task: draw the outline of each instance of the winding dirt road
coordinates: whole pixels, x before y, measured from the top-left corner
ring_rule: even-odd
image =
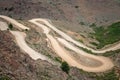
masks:
[[[0,30],[2,30],[3,31],[8,29],[8,27],[7,23],[0,21]]]
[[[92,55],[85,52],[77,48],[67,41],[73,42],[71,43],[77,44],[75,40],[74,40],[70,37],[50,24],[47,20],[41,19],[33,19],[28,21],[43,29],[52,46],[56,53],[57,54],[63,59],[71,65],[89,72],[103,72],[112,68],[114,65],[110,59],[105,57]],[[25,35],[26,37],[25,33],[17,31],[9,31],[15,36],[16,40],[16,41],[20,48],[28,54],[35,60],[40,59],[50,61],[43,55],[42,55],[39,53],[35,51],[26,44],[25,39]],[[88,62],[92,61],[92,62],[95,62],[102,63],[98,66],[94,67],[88,66],[83,65],[85,64],[80,64],[82,63],[75,60],[77,59],[72,58],[74,57],[70,55],[66,50],[62,48],[58,42],[58,41],[66,47],[70,49],[83,56],[85,57],[82,59],[87,59]],[[3,19],[7,19],[6,20],[20,28],[25,29],[29,29],[29,28],[19,23],[13,19],[9,18],[5,16],[2,16]],[[57,38],[57,40],[51,35],[49,34],[50,30],[51,29],[55,31],[62,36],[64,39],[61,38]],[[81,46],[87,47],[85,46],[84,45],[79,43],[80,46],[83,47]],[[65,39],[66,39],[67,40],[63,40]],[[91,60],[95,60],[93,61]],[[40,23],[41,22],[43,23]]]
[[[46,25],[60,35],[65,39],[70,42],[71,42],[80,47],[86,48],[86,49],[90,50],[95,53],[105,53],[105,52],[113,50],[113,51],[119,49],[120,47],[120,43],[115,45],[103,50],[95,50],[91,48],[88,47],[82,43],[79,42],[71,38],[70,36],[56,28],[51,22],[50,20],[40,18],[37,18],[30,20],[36,22],[34,21],[38,22],[37,21],[41,22]]]
[[[33,19],[34,20],[30,20],[28,21],[43,29],[44,30],[45,30],[44,32],[51,43],[53,48],[58,55],[63,59],[70,65],[84,70],[90,72],[103,72],[110,69],[114,66],[111,60],[110,59],[105,57],[92,55],[85,52],[77,48],[66,41],[61,39],[62,38],[58,38],[58,41],[53,37],[53,36],[49,34],[49,30],[50,31],[48,27],[40,23],[39,24],[39,20]],[[90,60],[90,62],[93,58],[97,63],[97,61],[102,63],[101,64],[101,65],[96,67],[92,67],[83,65],[76,61],[72,56],[67,53],[67,51],[62,48],[59,44],[58,42],[59,41],[66,47],[76,52],[76,53],[80,53],[79,54],[86,57],[87,58],[89,58],[88,61]]]
[[[0,15],[0,18],[4,19],[12,24],[13,24],[18,27],[25,30],[25,29],[29,29],[27,30],[31,29],[21,24],[15,20],[9,17],[2,15]]]
[[[26,34],[24,32],[14,31],[10,31],[12,35],[14,35],[17,43],[18,45],[21,49],[22,50],[28,54],[31,58],[35,60],[39,59],[46,60],[51,63],[53,63],[49,58],[45,56],[40,53],[36,52],[36,51],[29,47],[25,41]],[[2,15],[0,15],[0,18],[2,18],[11,23],[15,25],[16,25],[17,28],[20,28],[24,30],[27,29],[29,30],[31,28],[27,28],[29,27],[23,25],[15,20],[9,17]],[[7,28],[6,28],[3,30],[7,30]]]
[[[48,60],[48,58],[41,54],[37,52],[28,46],[26,42],[25,41],[26,34],[22,32],[16,31],[9,31],[15,36],[16,40],[16,41],[20,48],[27,53],[28,53],[31,58],[35,60],[40,59],[44,60]]]

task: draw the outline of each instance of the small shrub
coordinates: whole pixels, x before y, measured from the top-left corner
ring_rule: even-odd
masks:
[[[25,29],[25,31],[28,31],[28,29]]]
[[[79,39],[78,41],[82,43],[84,43],[83,40]]]
[[[7,9],[8,8],[4,8],[5,12]]]
[[[79,8],[79,6],[75,6],[75,8]]]
[[[7,10],[9,11],[13,11],[14,9],[14,7],[11,7]]]
[[[96,25],[97,24],[93,23],[89,26],[92,27],[96,27]]]
[[[85,25],[85,23],[84,22],[80,22],[81,25]]]
[[[8,27],[9,27],[10,31],[11,30],[13,29],[13,25],[10,23]]]
[[[97,46],[99,45],[95,42],[91,42],[92,45]]]
[[[68,74],[70,69],[70,68],[67,62],[62,62],[61,67],[62,70]]]
[[[60,63],[62,63],[62,59],[59,57],[55,57],[55,60],[59,62]]]

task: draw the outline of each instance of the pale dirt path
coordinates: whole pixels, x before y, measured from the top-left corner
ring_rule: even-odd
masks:
[[[98,67],[90,67],[84,66],[79,63],[75,60],[74,59],[73,57],[68,54],[67,53],[59,44],[56,40],[55,38],[50,35],[49,34],[50,29],[43,25],[35,21],[33,21],[34,23],[35,24],[42,28],[44,31],[44,32],[50,41],[53,47],[57,54],[61,57],[72,66],[74,66],[89,72],[102,72],[107,70],[113,67],[113,64],[112,63],[108,58],[95,56],[90,54],[88,54],[83,51],[82,55],[79,50],[77,50],[82,56],[83,54],[87,57],[89,57],[100,61],[104,64]],[[25,41],[25,33],[21,32],[13,31],[10,32],[15,36],[17,44],[21,47],[20,48],[28,54],[35,60],[40,59],[49,61],[48,58],[43,55],[42,55],[39,53],[35,51],[28,46]],[[30,29],[25,26],[10,18],[5,16],[0,16],[1,17],[7,20],[8,21],[9,21],[13,24],[23,29]],[[74,50],[75,47],[70,45],[66,43],[64,43],[65,46],[69,48]],[[60,34],[63,35],[65,38],[64,34]],[[107,65],[106,63],[107,61]],[[69,36],[68,37],[69,39]],[[66,46],[67,45],[69,46]]]
[[[100,70],[103,71],[111,69],[114,65],[110,59],[106,57],[93,55],[87,53],[81,50],[70,43],[65,40],[61,38],[57,38],[58,41],[66,47],[76,52],[77,53],[86,57],[92,58],[97,60],[103,63],[103,65],[97,68]]]
[[[28,54],[31,58],[35,60],[40,59],[49,61],[48,60],[48,58],[41,54],[37,52],[28,46],[26,42],[25,41],[26,34],[22,32],[16,31],[10,31],[15,37],[17,43],[22,50]]]
[[[75,44],[76,45],[87,49],[90,50],[95,53],[105,53],[107,51],[116,50],[120,48],[120,43],[118,44],[103,50],[95,50],[86,46],[83,44],[77,41],[76,41],[66,34],[55,27],[56,26],[51,25],[51,23],[48,23],[52,21],[49,20],[49,22],[47,20],[39,18],[37,18],[32,20],[36,21],[37,21],[37,20],[42,22],[46,24],[47,26],[48,24],[48,28],[49,27],[55,31],[65,39]],[[29,29],[27,30],[31,29],[19,23],[15,20],[9,17],[2,15],[0,15],[0,18],[2,18],[17,26],[23,29]]]
[[[8,27],[7,23],[0,21],[0,30],[2,30],[3,31],[8,29]]]
[[[50,41],[52,45],[52,46],[57,54],[70,65],[84,70],[84,71],[91,72],[103,72],[110,69],[114,66],[110,59],[105,57],[99,56],[89,55],[84,52],[79,50],[80,49],[74,48],[76,47],[69,44],[67,45],[69,46],[64,45],[69,48],[70,46],[70,50],[71,49],[78,53],[82,53],[82,55],[84,55],[86,57],[92,58],[101,62],[102,63],[101,66],[97,67],[91,67],[85,66],[77,62],[72,56],[67,53],[67,51],[66,51],[62,48],[61,47],[57,41],[57,40],[52,37],[52,36],[48,34],[47,36]],[[65,42],[64,44],[66,44]]]
[[[20,48],[28,54],[31,58],[35,60],[39,59],[46,60],[52,63],[54,63],[52,61],[45,56],[35,51],[31,48],[29,47],[25,41],[25,38],[26,34],[22,32],[16,31],[10,31],[15,37],[17,43]],[[15,20],[9,17],[2,15],[0,15],[0,18],[2,18],[15,25],[19,28],[24,29],[29,29],[27,30],[31,29],[25,26],[20,23],[19,23]],[[3,23],[2,26],[4,26]],[[3,28],[2,27],[2,29],[3,29]]]
[[[16,25],[16,26],[21,28],[25,30],[26,29],[30,30],[28,29],[31,29],[21,24],[15,20],[9,17],[2,15],[0,15],[0,18],[2,18],[6,20],[12,24]]]
[[[88,57],[96,60],[101,62],[103,64],[101,66],[97,67],[89,67],[82,65],[79,63],[66,52],[68,51],[66,51],[62,48],[54,37],[49,34],[49,28],[48,28],[44,25],[41,24],[35,20],[30,20],[28,21],[36,25],[46,31],[44,31],[44,32],[50,41],[52,45],[53,48],[58,55],[72,66],[74,66],[89,72],[103,72],[110,69],[114,66],[111,60],[110,59],[105,57],[92,55],[85,52],[76,48],[77,47],[70,45],[72,44],[66,43],[68,41],[61,43],[64,44],[64,46],[65,46],[80,54],[85,56],[87,58]]]
[[[51,25],[52,24],[50,20],[48,20],[40,18],[35,18],[37,19],[32,19],[32,21],[38,21],[43,23],[49,27],[53,30],[55,31],[65,39],[68,41],[69,41],[80,47],[86,48],[86,49],[90,50],[95,53],[104,53],[108,51],[115,50],[119,49],[120,47],[120,43],[111,47],[107,48],[108,49],[99,50],[95,50],[91,48],[88,47],[82,43],[79,42],[71,38],[70,36],[56,28],[55,26]]]

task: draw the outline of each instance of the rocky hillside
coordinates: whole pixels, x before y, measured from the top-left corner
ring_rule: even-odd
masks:
[[[118,0],[0,0],[0,14],[11,16],[11,17],[19,19],[29,19],[37,17],[52,19],[57,20],[63,20],[72,22],[77,23],[82,23],[80,22],[87,23],[95,23],[100,24],[108,22],[112,22],[120,19],[120,15],[119,17],[120,11],[120,1]]]
[[[93,41],[95,39],[89,39],[88,36],[92,37],[87,34],[94,33],[94,31],[92,28],[97,27],[96,24],[101,25],[112,23],[120,20],[120,0],[0,0],[0,15],[6,15],[12,17],[22,24],[29,26],[32,29],[28,31],[29,30],[23,31],[27,34],[26,39],[27,44],[32,48],[38,52],[39,52],[48,57],[49,57],[55,61],[59,61],[60,65],[54,65],[46,61],[40,60],[34,60],[28,55],[23,51],[20,49],[16,43],[15,38],[9,31],[10,30],[1,31],[0,29],[0,80],[119,80],[120,78],[120,50],[113,51],[107,52],[104,54],[100,54],[101,56],[105,56],[111,58],[115,66],[112,70],[107,71],[103,73],[94,73],[86,72],[77,68],[71,66],[68,74],[63,71],[60,66],[62,61],[61,58],[59,59],[58,55],[56,55],[52,48],[48,48],[47,43],[46,36],[41,32],[43,31],[36,28],[33,29],[34,25],[24,21],[34,18],[39,18],[37,17],[51,19],[54,25],[65,32],[73,38],[82,42],[88,44],[87,42],[89,41]],[[56,35],[58,35],[56,33],[51,31],[51,34]],[[86,27],[90,25],[87,24],[93,24],[93,26],[91,27]],[[16,29],[12,28],[14,29],[12,30],[18,30]],[[0,19],[3,21],[5,20]]]
[[[59,66],[51,65],[53,64],[46,62],[48,61],[39,60],[35,61],[28,56],[30,55],[28,55],[22,51],[20,49],[16,44],[14,41],[14,35],[13,37],[9,31],[1,31],[0,29],[0,44],[3,44],[1,45],[0,46],[0,80],[80,80],[78,79],[85,80],[96,80],[96,78],[93,78],[89,76],[93,76],[96,74],[91,74],[83,71],[76,68],[72,68],[72,66],[69,72],[69,75],[62,71],[60,67]]]
[[[15,42],[14,36],[12,36],[10,32],[8,30],[6,31],[0,31],[0,64],[0,80],[119,80],[118,77],[120,75],[120,71],[119,69],[120,65],[119,63],[120,59],[119,57],[120,55],[118,53],[120,52],[119,50],[114,52],[109,52],[104,55],[105,56],[110,57],[115,61],[115,65],[116,67],[112,70],[108,71],[104,73],[92,73],[86,72],[82,70],[72,67],[70,67],[69,75],[62,71],[60,67],[61,66],[53,65],[46,61],[40,60],[40,59],[35,61],[28,56],[25,52],[21,51],[17,44]],[[114,53],[115,55],[112,54]]]
[[[19,47],[18,47],[14,41],[14,37],[11,35],[9,31],[0,31],[0,44],[3,44],[1,45],[0,46],[0,80],[80,80],[78,79],[85,80],[94,80],[91,76],[90,78],[90,74],[81,70],[81,72],[79,69],[75,68],[71,68],[70,73],[69,71],[69,76],[64,72],[63,72],[59,66],[56,66],[51,64],[46,61],[40,60],[35,61],[29,57],[26,53],[22,52]],[[91,75],[94,76],[94,74]]]
[[[54,66],[51,64],[45,61],[39,60],[35,61],[30,58],[27,54],[23,53],[20,49],[15,43],[14,41],[13,43],[13,36],[7,31],[3,31],[5,32],[0,31],[0,44],[3,44],[1,45],[0,46],[0,80],[66,80],[67,76],[68,75],[61,70],[61,69],[56,66]]]

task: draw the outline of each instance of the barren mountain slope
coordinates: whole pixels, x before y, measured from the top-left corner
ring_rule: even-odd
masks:
[[[0,14],[9,15],[7,16],[12,16],[13,18],[22,19],[30,19],[34,17],[46,18],[58,20],[65,20],[70,21],[75,23],[86,22],[86,23],[91,22],[93,23],[97,22],[99,24],[104,22],[115,21],[120,19],[120,15],[119,17],[120,11],[120,1],[118,0],[0,0]]]

